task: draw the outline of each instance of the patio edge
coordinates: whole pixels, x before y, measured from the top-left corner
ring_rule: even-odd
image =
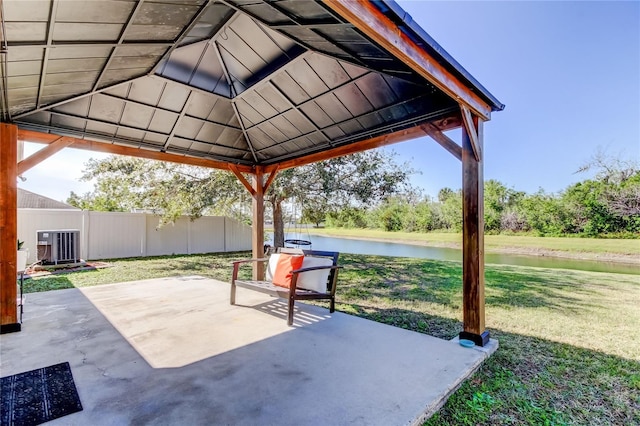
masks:
[[[484,353],[476,362],[469,366],[464,375],[454,383],[445,391],[438,396],[435,403],[427,406],[414,420],[408,424],[412,426],[420,426],[437,412],[441,408],[445,405],[451,395],[460,388],[462,384],[472,376],[482,365],[499,347],[499,342],[495,339],[490,339],[489,343],[483,347],[476,346],[468,350],[474,350]],[[457,345],[460,337],[455,337],[449,341]]]

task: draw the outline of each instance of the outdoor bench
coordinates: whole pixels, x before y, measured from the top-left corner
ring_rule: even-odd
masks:
[[[290,327],[293,323],[295,300],[330,300],[330,313],[335,312],[335,295],[338,271],[342,267],[337,265],[339,253],[335,252],[307,250],[297,250],[293,252],[282,249],[278,253],[274,253],[269,257],[265,258],[240,260],[233,262],[233,271],[231,285],[230,304],[234,305],[236,300],[236,288],[240,287],[283,298],[288,300],[288,318],[287,323]],[[277,273],[281,256],[303,255],[302,266],[297,269],[289,269],[285,272],[291,280],[287,287],[274,284],[273,280]],[[238,280],[239,267],[244,264],[250,264],[256,262],[267,262],[266,280]]]

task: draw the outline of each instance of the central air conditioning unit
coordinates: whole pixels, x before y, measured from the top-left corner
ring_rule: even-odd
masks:
[[[79,236],[80,230],[47,230],[45,231],[37,231],[37,260],[44,264],[76,263],[80,261],[79,247],[80,241]]]

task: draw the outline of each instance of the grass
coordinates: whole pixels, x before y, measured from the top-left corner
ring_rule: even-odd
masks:
[[[568,238],[564,237],[542,237],[518,235],[485,235],[485,250],[490,251],[507,251],[519,249],[524,252],[537,252],[541,250],[555,251],[571,253],[581,253],[633,255],[640,256],[640,239],[634,239]],[[330,236],[356,238],[365,238],[381,240],[402,241],[402,242],[424,244],[434,246],[461,247],[462,237],[461,233],[447,233],[437,232],[425,233],[389,232],[381,230],[367,229],[321,228],[310,228],[309,232],[313,234]]]
[[[486,309],[487,327],[500,342],[500,348],[449,400],[426,425],[527,424],[625,424],[640,424],[640,276],[508,266],[488,265],[486,271]],[[358,316],[447,339],[454,337],[461,329],[461,265],[457,262],[342,254],[340,263],[346,267],[340,274],[337,309]],[[51,289],[87,286],[157,277],[196,274],[229,281],[231,259],[248,257],[248,253],[219,254],[112,260],[112,268],[30,279],[25,282],[25,291],[42,291]]]

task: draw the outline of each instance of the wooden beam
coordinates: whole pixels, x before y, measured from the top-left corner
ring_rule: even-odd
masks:
[[[489,340],[489,333],[485,328],[484,262],[484,239],[483,182],[483,163],[475,158],[470,137],[465,128],[463,128],[462,143],[463,201],[463,330],[460,334],[460,338],[472,340],[479,346],[484,346]],[[478,121],[474,127],[478,129],[478,142],[482,144],[482,121]]]
[[[181,155],[124,146],[78,138],[65,137],[73,141],[72,148],[136,157],[177,163],[217,169],[228,170],[231,164],[223,161]],[[18,129],[18,139],[26,142],[41,143],[49,144],[58,139],[59,135],[44,133],[30,130]],[[240,172],[252,173],[255,169],[251,166],[245,165],[234,165]]]
[[[470,111],[466,106],[460,104],[463,123],[470,141],[471,147],[476,161],[480,161],[482,157],[481,156],[481,150],[478,138],[478,132],[476,127],[474,123],[474,120]]]
[[[347,155],[392,144],[424,136],[424,130],[419,126],[416,127],[391,133],[386,135],[374,137],[369,139],[330,149],[298,158],[281,162],[273,165],[265,166],[263,171],[266,173],[276,170],[283,170],[287,169]]]
[[[256,192],[249,181],[245,178],[235,165],[230,165],[229,168],[235,175],[237,178],[243,185],[251,194],[253,196],[255,196]]]
[[[405,63],[410,67],[453,99],[464,104],[485,120],[490,120],[491,107],[468,87],[446,69],[424,49],[417,45],[415,41],[398,29],[397,25],[386,16],[374,5],[368,1],[338,0],[324,0],[325,4],[394,56]]]
[[[459,160],[462,160],[462,149],[460,146],[447,136],[434,125],[430,123],[425,124],[420,127],[425,131],[425,133],[428,135],[453,155]]]
[[[257,170],[253,176],[254,190],[252,205],[253,216],[252,219],[252,254],[253,258],[264,258],[264,189],[264,176],[261,170]],[[254,262],[253,271],[253,280],[262,280],[264,277],[264,262]]]
[[[29,157],[18,162],[17,167],[17,173],[19,176],[46,159],[63,149],[73,144],[74,142],[72,138],[64,137],[59,137],[44,148],[43,148],[31,155]]]
[[[21,327],[18,321],[17,300],[17,161],[18,142],[16,125],[4,123],[0,123],[0,333],[20,331]]]
[[[277,175],[279,168],[277,167],[272,171],[271,171],[269,176],[263,188],[263,192],[266,193],[273,181]]]

